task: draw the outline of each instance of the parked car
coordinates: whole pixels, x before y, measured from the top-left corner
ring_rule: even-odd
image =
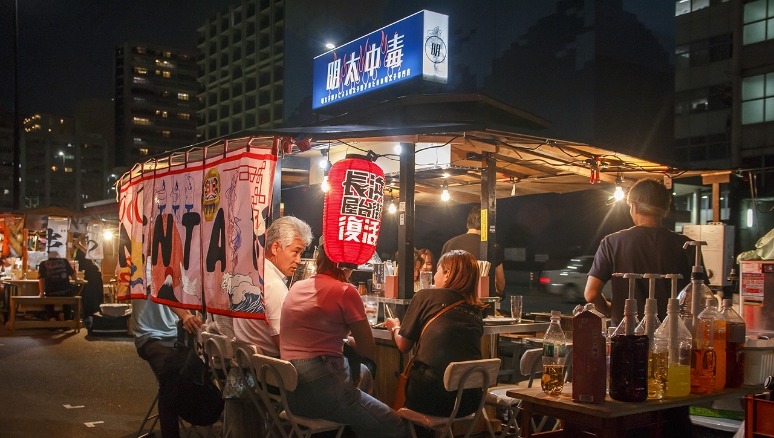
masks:
[[[539,280],[540,288],[549,293],[563,296],[566,301],[575,302],[585,302],[583,294],[587,282],[588,274],[594,260],[594,256],[588,255],[571,259],[567,266],[558,270],[549,270],[541,272]],[[612,287],[611,282],[607,282],[602,291],[603,295],[610,301],[612,292]]]

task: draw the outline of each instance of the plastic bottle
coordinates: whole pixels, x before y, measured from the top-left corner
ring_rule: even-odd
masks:
[[[557,395],[562,392],[564,380],[564,365],[566,341],[565,335],[560,325],[561,315],[561,311],[552,311],[550,321],[549,327],[545,334],[543,342],[543,372],[541,380],[541,388],[546,394],[553,395]]]
[[[665,397],[676,397],[687,396],[690,392],[690,371],[692,348],[692,335],[681,319],[679,313],[680,309],[678,299],[670,299],[668,309],[667,316],[655,333],[655,350],[659,357],[666,355],[667,368]]]
[[[733,304],[731,299],[724,299],[721,313],[726,320],[727,326],[726,357],[726,388],[738,388],[743,384],[744,380],[745,356],[744,347],[746,336],[746,325],[744,321],[733,308]]]
[[[657,353],[655,349],[654,334],[660,323],[658,316],[657,300],[655,298],[655,280],[664,277],[659,274],[644,274],[643,277],[649,280],[649,296],[646,300],[643,319],[639,324],[637,330],[648,336],[649,344],[648,371],[648,399],[662,399],[664,395],[664,391],[667,378],[667,355],[662,353]]]
[[[606,335],[606,391],[609,396],[610,388],[610,360],[612,341],[612,337],[617,327],[608,327]]]
[[[358,291],[361,296],[363,296],[367,295],[368,292],[367,289],[365,282],[359,282],[358,285]]]
[[[713,392],[715,385],[716,356],[713,346],[713,339],[715,316],[716,310],[714,313],[712,307],[715,298],[711,300],[708,299],[706,303],[708,308],[701,312],[697,318],[696,331],[693,341],[693,345],[691,363],[691,394],[708,394]]]
[[[632,298],[634,289],[634,280],[642,275],[632,274],[624,274],[624,277],[630,279],[630,298],[626,300],[623,320],[616,329],[612,338],[610,366],[610,397],[616,400],[630,402],[644,401],[648,394],[648,369],[649,341],[647,335],[637,329],[637,307],[636,300]]]
[[[680,311],[680,315],[683,319],[687,327],[690,326],[689,320],[693,317],[691,309],[692,309],[692,288],[693,284],[689,283],[679,292],[678,296]],[[702,283],[700,286],[701,296],[699,309],[699,313],[706,308],[706,300],[711,298],[715,304],[717,301],[712,291],[709,287]]]
[[[722,313],[718,312],[717,308],[713,305],[706,308],[715,315],[715,320],[713,326],[713,349],[715,350],[716,360],[715,385],[715,390],[724,389],[726,381],[726,362],[727,322]],[[713,303],[716,301],[713,299]]]

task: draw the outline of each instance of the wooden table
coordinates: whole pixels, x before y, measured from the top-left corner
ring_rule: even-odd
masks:
[[[8,320],[10,305],[10,296],[39,296],[39,281],[36,279],[26,279],[20,280],[2,279],[4,296],[2,312],[4,320]],[[70,284],[79,287],[75,295],[80,295],[84,287],[89,282],[83,279],[78,279],[74,280],[70,279]]]
[[[563,430],[539,433],[540,437],[569,437],[582,436],[584,431],[595,433],[598,438],[603,438],[623,436],[628,428],[651,427],[650,436],[657,437],[662,436],[663,414],[665,409],[708,402],[727,397],[740,397],[757,391],[757,387],[746,387],[735,389],[726,389],[707,395],[690,395],[685,397],[667,398],[660,400],[649,400],[637,403],[620,402],[607,397],[604,403],[598,404],[577,403],[572,401],[572,384],[565,384],[562,393],[557,396],[547,395],[538,387],[509,390],[506,394],[510,397],[521,399],[521,429],[523,438],[531,437],[530,420],[534,414],[547,415],[562,420]]]
[[[80,311],[81,313],[81,296],[67,297],[50,297],[28,296],[10,296],[10,307],[9,328],[12,332],[18,328],[70,328],[79,333],[81,326]],[[21,304],[28,305],[74,305],[73,320],[55,321],[38,320],[30,321],[23,320],[19,321],[16,320],[16,307]]]

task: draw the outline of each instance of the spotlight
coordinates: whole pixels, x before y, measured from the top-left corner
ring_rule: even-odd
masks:
[[[322,155],[322,157],[318,163],[320,168],[327,171],[331,166],[331,164],[328,158],[328,150],[324,149],[320,151]]]

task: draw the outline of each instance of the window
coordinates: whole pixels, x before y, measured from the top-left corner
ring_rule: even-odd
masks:
[[[147,144],[147,141],[140,138],[135,137],[133,140],[135,145],[142,145]]]
[[[774,39],[774,0],[757,0],[745,4],[743,15],[744,24],[743,33],[743,44],[747,45],[767,40]]]
[[[145,75],[147,74],[147,69],[142,67],[135,67],[134,71],[136,72],[134,73]]]
[[[190,118],[190,114],[186,113],[179,113],[178,116],[181,119],[185,120],[189,120]]]
[[[167,58],[171,58],[171,52],[165,51],[163,54],[163,56]]]
[[[178,99],[181,100],[189,100],[189,95],[186,93],[178,93]]]
[[[163,70],[162,75],[165,78],[169,78],[171,77],[171,73],[168,71],[164,71]]]
[[[170,131],[166,130],[163,130],[162,132],[162,136],[166,138],[169,138],[170,136]]]
[[[51,166],[51,170],[55,172],[57,171],[57,166]]]
[[[149,150],[146,148],[139,148],[139,154],[142,156],[147,156],[149,154]]]
[[[168,112],[166,111],[162,111],[161,116],[164,118],[168,117]]]
[[[134,76],[133,79],[133,83],[138,84],[145,84],[147,83],[147,79],[140,77]]]
[[[151,121],[147,118],[135,117],[133,117],[133,124],[138,125],[151,125]]]
[[[676,2],[675,15],[678,16],[690,13],[691,12],[706,8],[710,6],[710,0],[677,0]]]
[[[750,124],[774,121],[774,72],[763,75],[758,75],[742,79],[742,124]]]
[[[65,167],[64,170],[65,173],[72,173],[73,171],[74,170],[70,167]]]

